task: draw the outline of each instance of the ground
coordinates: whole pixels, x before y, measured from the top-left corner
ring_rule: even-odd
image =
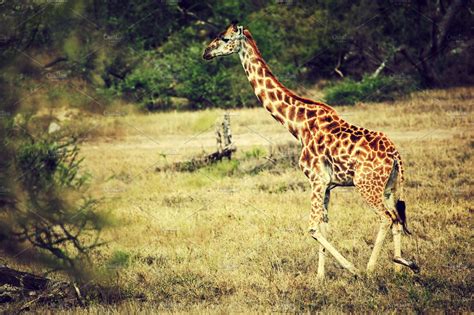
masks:
[[[90,135],[81,145],[85,168],[93,174],[92,193],[103,198],[102,207],[114,216],[115,226],[104,232],[103,237],[110,242],[93,255],[93,260],[109,277],[108,281],[130,298],[119,304],[92,304],[87,308],[91,313],[153,311],[204,311],[243,312],[253,310],[281,312],[312,311],[336,312],[399,311],[403,312],[473,310],[472,200],[473,128],[474,88],[458,88],[419,92],[393,103],[367,104],[336,108],[342,117],[351,123],[384,132],[395,142],[404,159],[406,183],[405,194],[408,222],[413,235],[402,238],[402,250],[406,258],[413,258],[422,269],[417,276],[407,269],[394,273],[391,236],[387,237],[374,276],[355,278],[339,266],[331,256],[327,260],[327,280],[319,284],[316,279],[318,244],[307,232],[310,198],[309,184],[295,163],[298,153],[298,145],[291,135],[262,108],[229,111],[237,152],[233,160],[190,172],[163,170],[174,161],[183,161],[204,151],[209,152],[215,150],[214,127],[222,118],[223,110],[143,115],[123,110],[114,110],[73,120],[70,124]],[[329,211],[330,230],[328,239],[358,268],[365,269],[378,228],[377,217],[351,187],[333,190]],[[83,308],[61,310],[68,313],[82,313]],[[60,310],[46,308],[40,311],[56,313]]]

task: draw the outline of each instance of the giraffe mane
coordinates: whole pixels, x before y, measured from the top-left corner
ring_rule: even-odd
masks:
[[[298,101],[310,106],[312,105],[325,108],[326,110],[336,113],[335,109],[328,105],[322,102],[318,102],[298,95],[294,92],[283,85],[273,73],[268,65],[264,60],[262,55],[254,39],[249,30],[245,28],[243,33],[247,40],[254,50],[256,55],[256,61],[261,64],[262,67],[265,68],[269,76],[274,78],[275,83],[286,93],[291,97],[292,97]]]

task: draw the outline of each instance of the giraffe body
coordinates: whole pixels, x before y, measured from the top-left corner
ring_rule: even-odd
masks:
[[[383,133],[352,125],[341,118],[333,108],[323,103],[298,96],[281,84],[273,74],[263,59],[249,31],[239,26],[231,25],[213,41],[209,45],[204,54],[204,59],[212,59],[213,57],[238,53],[246,75],[258,99],[276,120],[286,127],[289,131],[301,144],[302,148],[299,165],[311,184],[312,191],[310,220],[310,232],[321,244],[319,257],[318,276],[324,277],[324,253],[326,249],[345,267],[355,274],[357,270],[326,240],[325,225],[328,220],[327,213],[330,194],[330,190],[338,186],[354,186],[368,203],[381,217],[381,225],[367,270],[372,271],[386,233],[391,225],[394,238],[398,243],[400,231],[406,228],[404,203],[401,199],[401,190],[403,182],[403,170],[401,157],[392,141]],[[399,244],[395,244],[395,262],[409,266],[414,270],[417,268],[415,264],[402,258]]]

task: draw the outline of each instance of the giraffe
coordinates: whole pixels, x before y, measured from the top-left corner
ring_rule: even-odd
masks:
[[[258,99],[273,118],[286,127],[289,131],[301,144],[300,168],[309,180],[312,189],[309,233],[319,244],[317,278],[322,280],[325,276],[325,251],[329,252],[343,267],[353,274],[360,274],[359,270],[350,262],[327,240],[328,208],[331,189],[341,186],[355,186],[357,190],[380,218],[380,225],[367,267],[368,275],[373,272],[387,232],[391,229],[394,241],[393,261],[398,272],[403,264],[418,273],[419,269],[415,262],[401,257],[401,231],[410,234],[406,224],[405,203],[402,196],[403,174],[402,160],[392,141],[385,134],[353,125],[342,119],[333,108],[323,103],[298,96],[279,82],[264,60],[249,30],[233,23],[208,44],[203,54],[205,60],[238,53],[246,75]]]

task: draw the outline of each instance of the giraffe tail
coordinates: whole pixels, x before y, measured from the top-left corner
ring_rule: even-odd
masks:
[[[411,233],[408,228],[407,226],[406,213],[406,208],[405,201],[398,199],[396,203],[396,211],[397,211],[400,222],[402,224],[403,230],[406,234],[411,235]]]
[[[398,190],[398,194],[397,194],[395,207],[397,214],[398,219],[402,225],[405,234],[412,235],[407,226],[406,209],[406,205],[404,200],[402,200],[403,190],[403,168],[401,164],[401,159],[395,159],[393,168],[392,172],[395,172],[397,176],[396,190]]]

